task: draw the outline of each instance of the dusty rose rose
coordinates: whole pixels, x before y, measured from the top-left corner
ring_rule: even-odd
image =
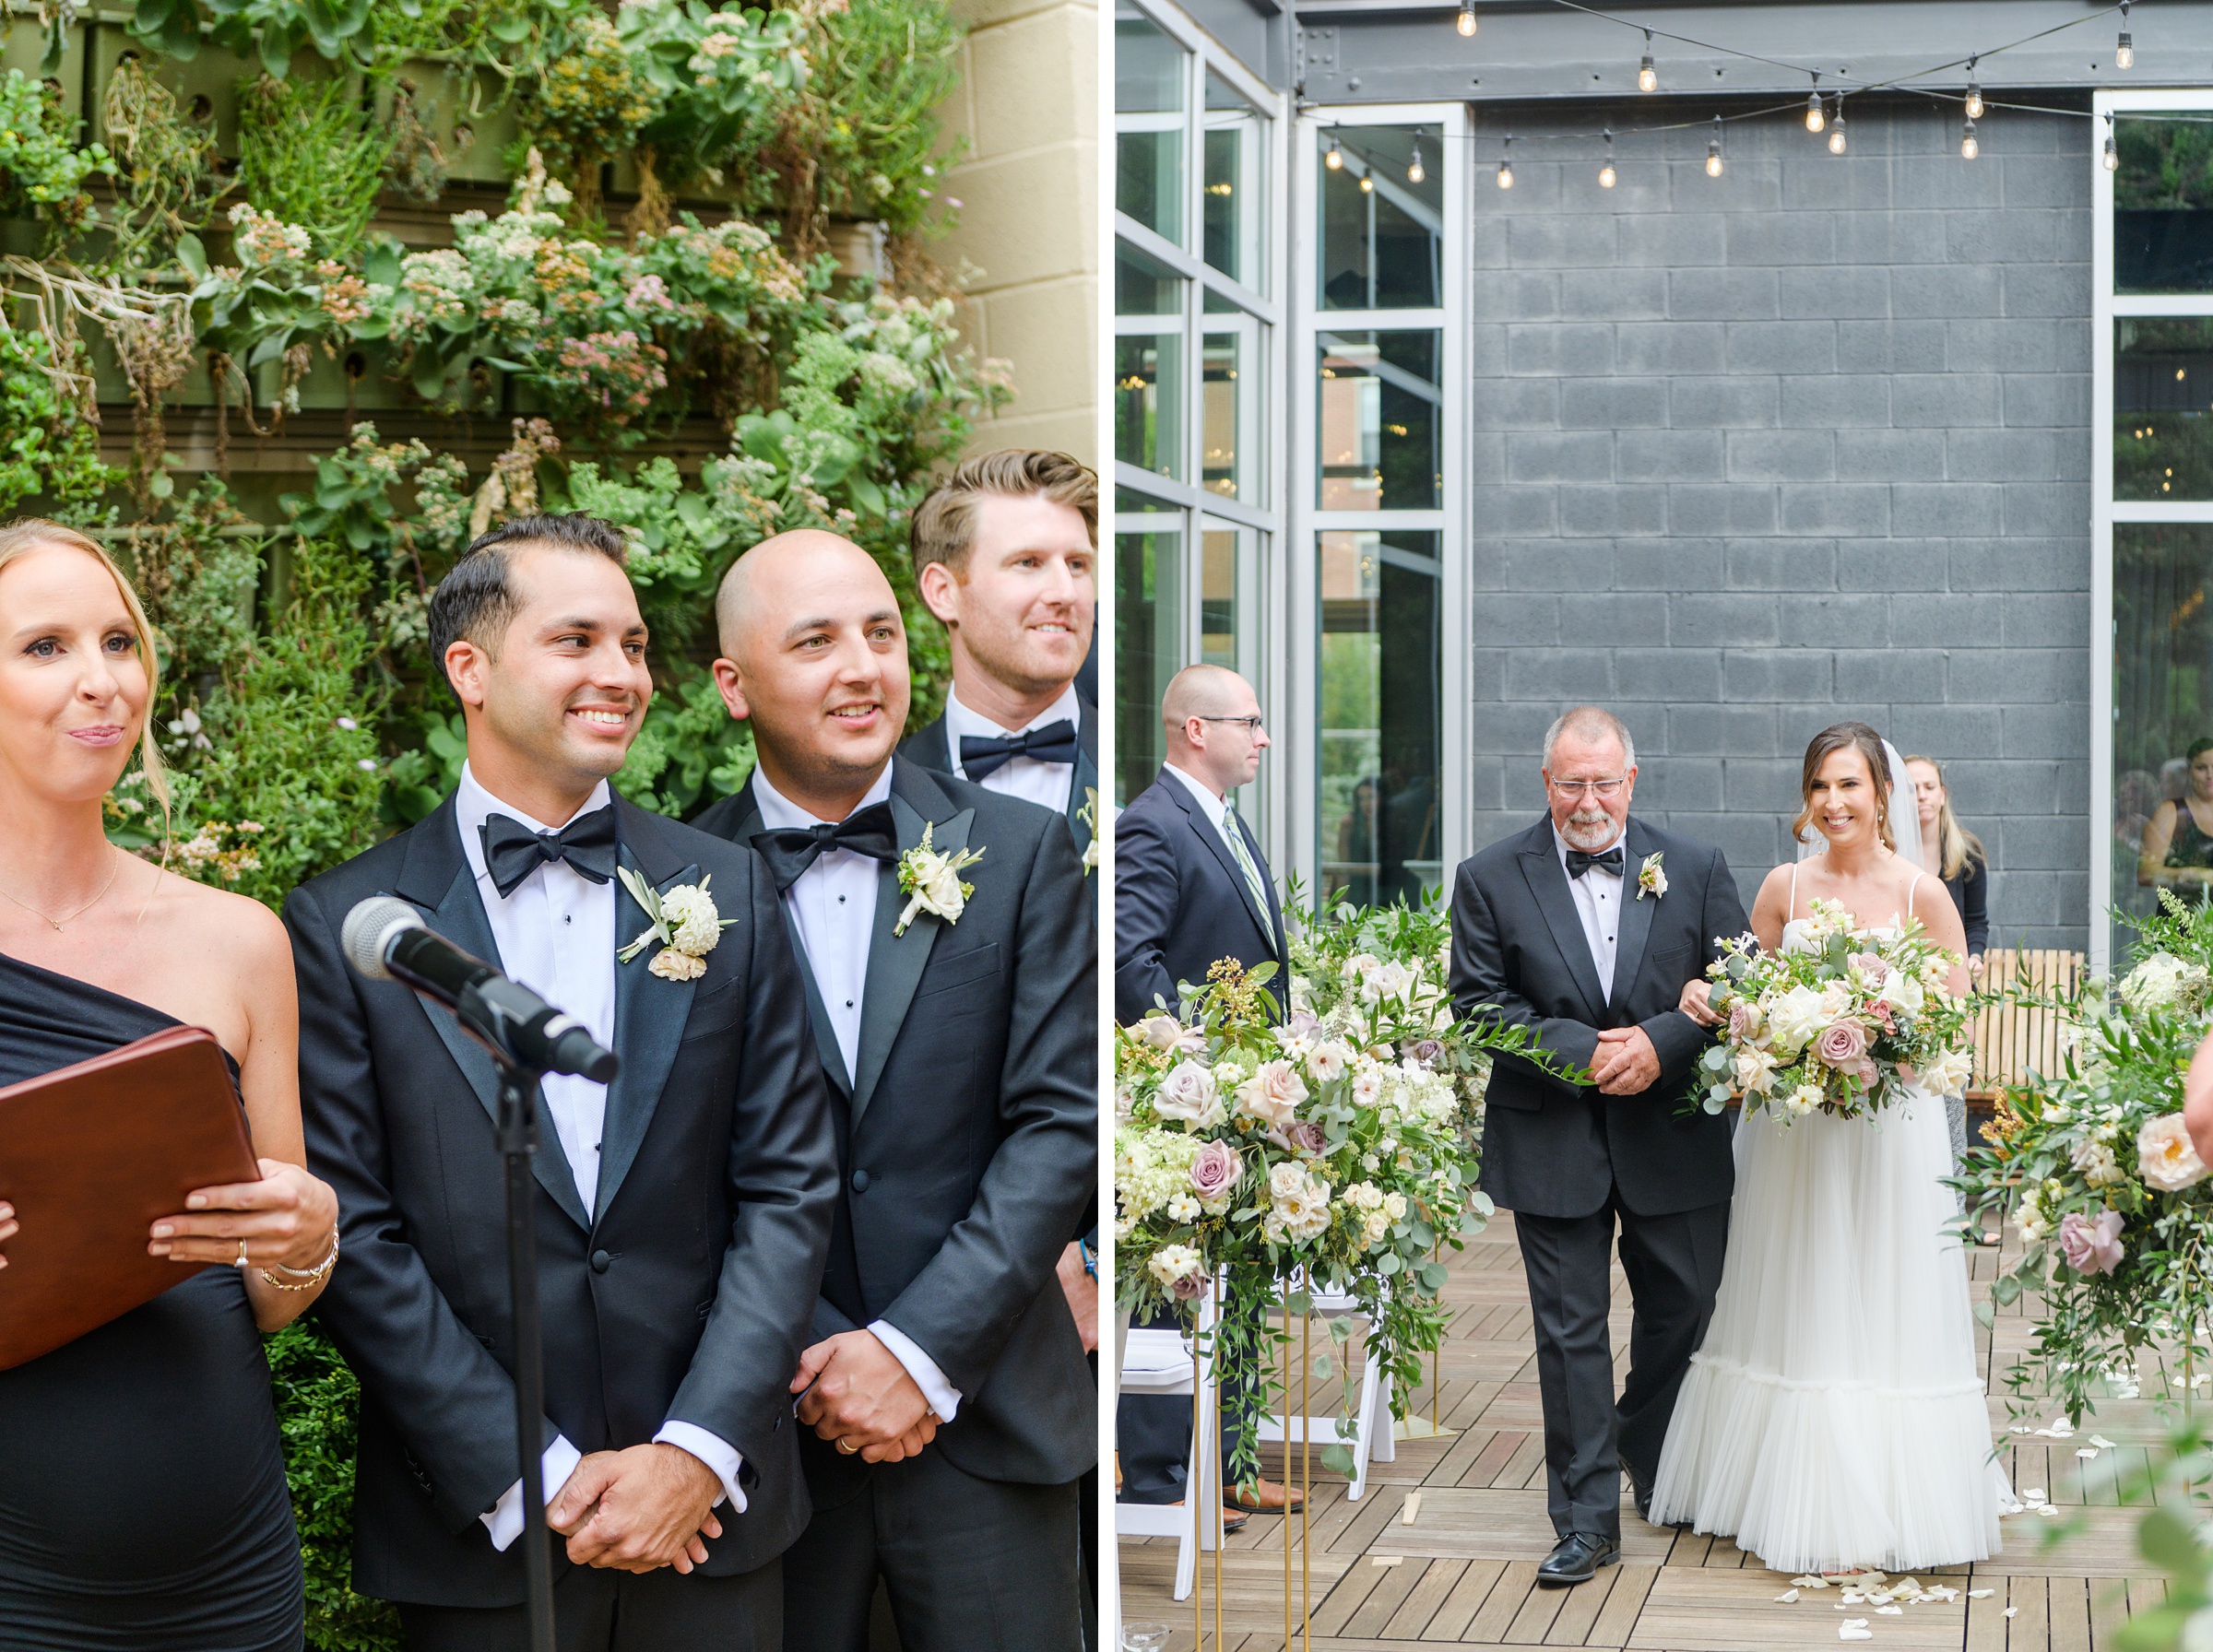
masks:
[[[2147,1184],[2164,1191],[2177,1192],[2206,1179],[2208,1170],[2196,1152],[2180,1113],[2154,1118],[2144,1125],[2138,1134],[2139,1171]]]
[[[1730,1008],[1728,1035],[1731,1041],[1740,1044],[1750,1044],[1759,1034],[1761,1018],[1757,1005],[1740,997]]]
[[[2092,1218],[2077,1211],[2063,1218],[2057,1240],[2067,1266],[2081,1274],[2111,1274],[2124,1258],[2124,1248],[2117,1239],[2124,1221],[2119,1211],[2107,1210]]]
[[[1224,1140],[1210,1140],[1201,1147],[1192,1162],[1188,1175],[1193,1193],[1203,1202],[1213,1202],[1225,1198],[1242,1177],[1242,1162],[1237,1150]]]
[[[1202,1124],[1218,1119],[1219,1094],[1212,1071],[1199,1062],[1184,1060],[1166,1075],[1154,1095],[1154,1108],[1164,1118]]]
[[[1838,1021],[1823,1030],[1815,1042],[1815,1055],[1825,1064],[1836,1068],[1857,1070],[1863,1064],[1867,1046],[1866,1032],[1855,1021]]]
[[[1425,1068],[1433,1067],[1445,1052],[1441,1041],[1434,1038],[1426,1038],[1414,1042],[1409,1054]]]
[[[1190,1301],[1208,1294],[1209,1281],[1203,1275],[1185,1275],[1176,1279],[1171,1287],[1172,1294],[1179,1301]]]
[[[1236,1092],[1239,1110],[1269,1126],[1282,1126],[1293,1120],[1297,1103],[1307,1099],[1308,1092],[1290,1062],[1279,1060],[1262,1063],[1254,1076],[1238,1086]]]
[[[1318,1122],[1296,1120],[1270,1131],[1270,1137],[1285,1149],[1319,1154],[1326,1148],[1327,1139],[1325,1129]]]

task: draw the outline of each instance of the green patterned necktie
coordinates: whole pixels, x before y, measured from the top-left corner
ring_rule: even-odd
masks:
[[[1264,919],[1271,909],[1266,887],[1246,844],[1238,815],[1233,802],[1225,805],[1223,828],[1243,877],[1260,912]]]

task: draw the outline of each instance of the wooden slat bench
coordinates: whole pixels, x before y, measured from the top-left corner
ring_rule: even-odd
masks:
[[[2006,1085],[2024,1082],[2031,1073],[2051,1074],[2060,1070],[2062,1061],[2057,1018],[2049,1009],[2007,1003],[1985,1004],[1970,1025],[1975,1052],[1975,1075],[1968,1092],[1971,1130],[1989,1116],[2000,1092]],[[2017,987],[2038,993],[2064,994],[2073,989],[2085,972],[2083,955],[2062,950],[2005,950],[1985,951],[1983,986],[1994,992]]]

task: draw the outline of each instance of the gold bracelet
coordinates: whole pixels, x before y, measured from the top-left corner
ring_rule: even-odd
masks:
[[[278,1277],[268,1268],[258,1269],[262,1278],[273,1289],[290,1292],[309,1290],[320,1285],[331,1273],[338,1257],[339,1243],[337,1231],[335,1225],[329,1255],[312,1271],[298,1270],[281,1263],[276,1264],[277,1270],[293,1276],[298,1282],[290,1282]]]

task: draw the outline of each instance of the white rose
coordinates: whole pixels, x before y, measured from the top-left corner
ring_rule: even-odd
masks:
[[[1897,1011],[1909,1016],[1918,1015],[1923,1007],[1924,996],[1921,984],[1912,977],[1893,969],[1888,971],[1880,990],[1876,996],[1881,1001],[1889,1003]]]
[[[1776,1063],[1775,1057],[1767,1051],[1755,1048],[1740,1048],[1733,1059],[1733,1078],[1738,1093],[1756,1093],[1765,1095],[1770,1093]]]
[[[2091,1138],[2077,1143],[2071,1153],[2071,1162],[2089,1186],[2101,1186],[2118,1185],[2126,1179],[2112,1149],[2102,1141]]]
[[[1820,994],[1809,987],[1799,985],[1780,995],[1766,1009],[1772,1045],[1788,1055],[1801,1049],[1827,1021]]]
[[[929,910],[949,922],[957,920],[964,909],[964,899],[959,876],[948,862],[941,862],[918,886],[917,892],[925,896]]]
[[[1309,1092],[1289,1061],[1264,1061],[1251,1078],[1239,1085],[1236,1092],[1239,1111],[1274,1127],[1293,1122],[1297,1103],[1307,1099]]]
[[[2205,1179],[2209,1171],[2199,1157],[2183,1123],[2182,1114],[2166,1115],[2148,1121],[2138,1132],[2139,1172],[2148,1184],[2165,1192],[2179,1192]]]
[[[1271,1201],[1278,1201],[1304,1188],[1308,1179],[1302,1166],[1295,1162],[1286,1160],[1276,1162],[1271,1169],[1269,1181]]]
[[[1404,1195],[1394,1191],[1385,1197],[1383,1208],[1393,1222],[1404,1220],[1408,1210],[1408,1205]]]
[[[1973,1057],[1972,1050],[1955,1048],[1946,1052],[1923,1069],[1920,1077],[1925,1087],[1934,1093],[1948,1096],[1963,1095],[1972,1078]]]
[[[1155,1049],[1165,1051],[1178,1048],[1182,1042],[1185,1029],[1175,1017],[1159,1010],[1143,1017],[1138,1027],[1146,1043]]]
[[[1153,1099],[1155,1111],[1163,1117],[1204,1125],[1218,1121],[1221,1115],[1219,1091],[1213,1074],[1201,1063],[1187,1060],[1179,1063],[1163,1079]]]

